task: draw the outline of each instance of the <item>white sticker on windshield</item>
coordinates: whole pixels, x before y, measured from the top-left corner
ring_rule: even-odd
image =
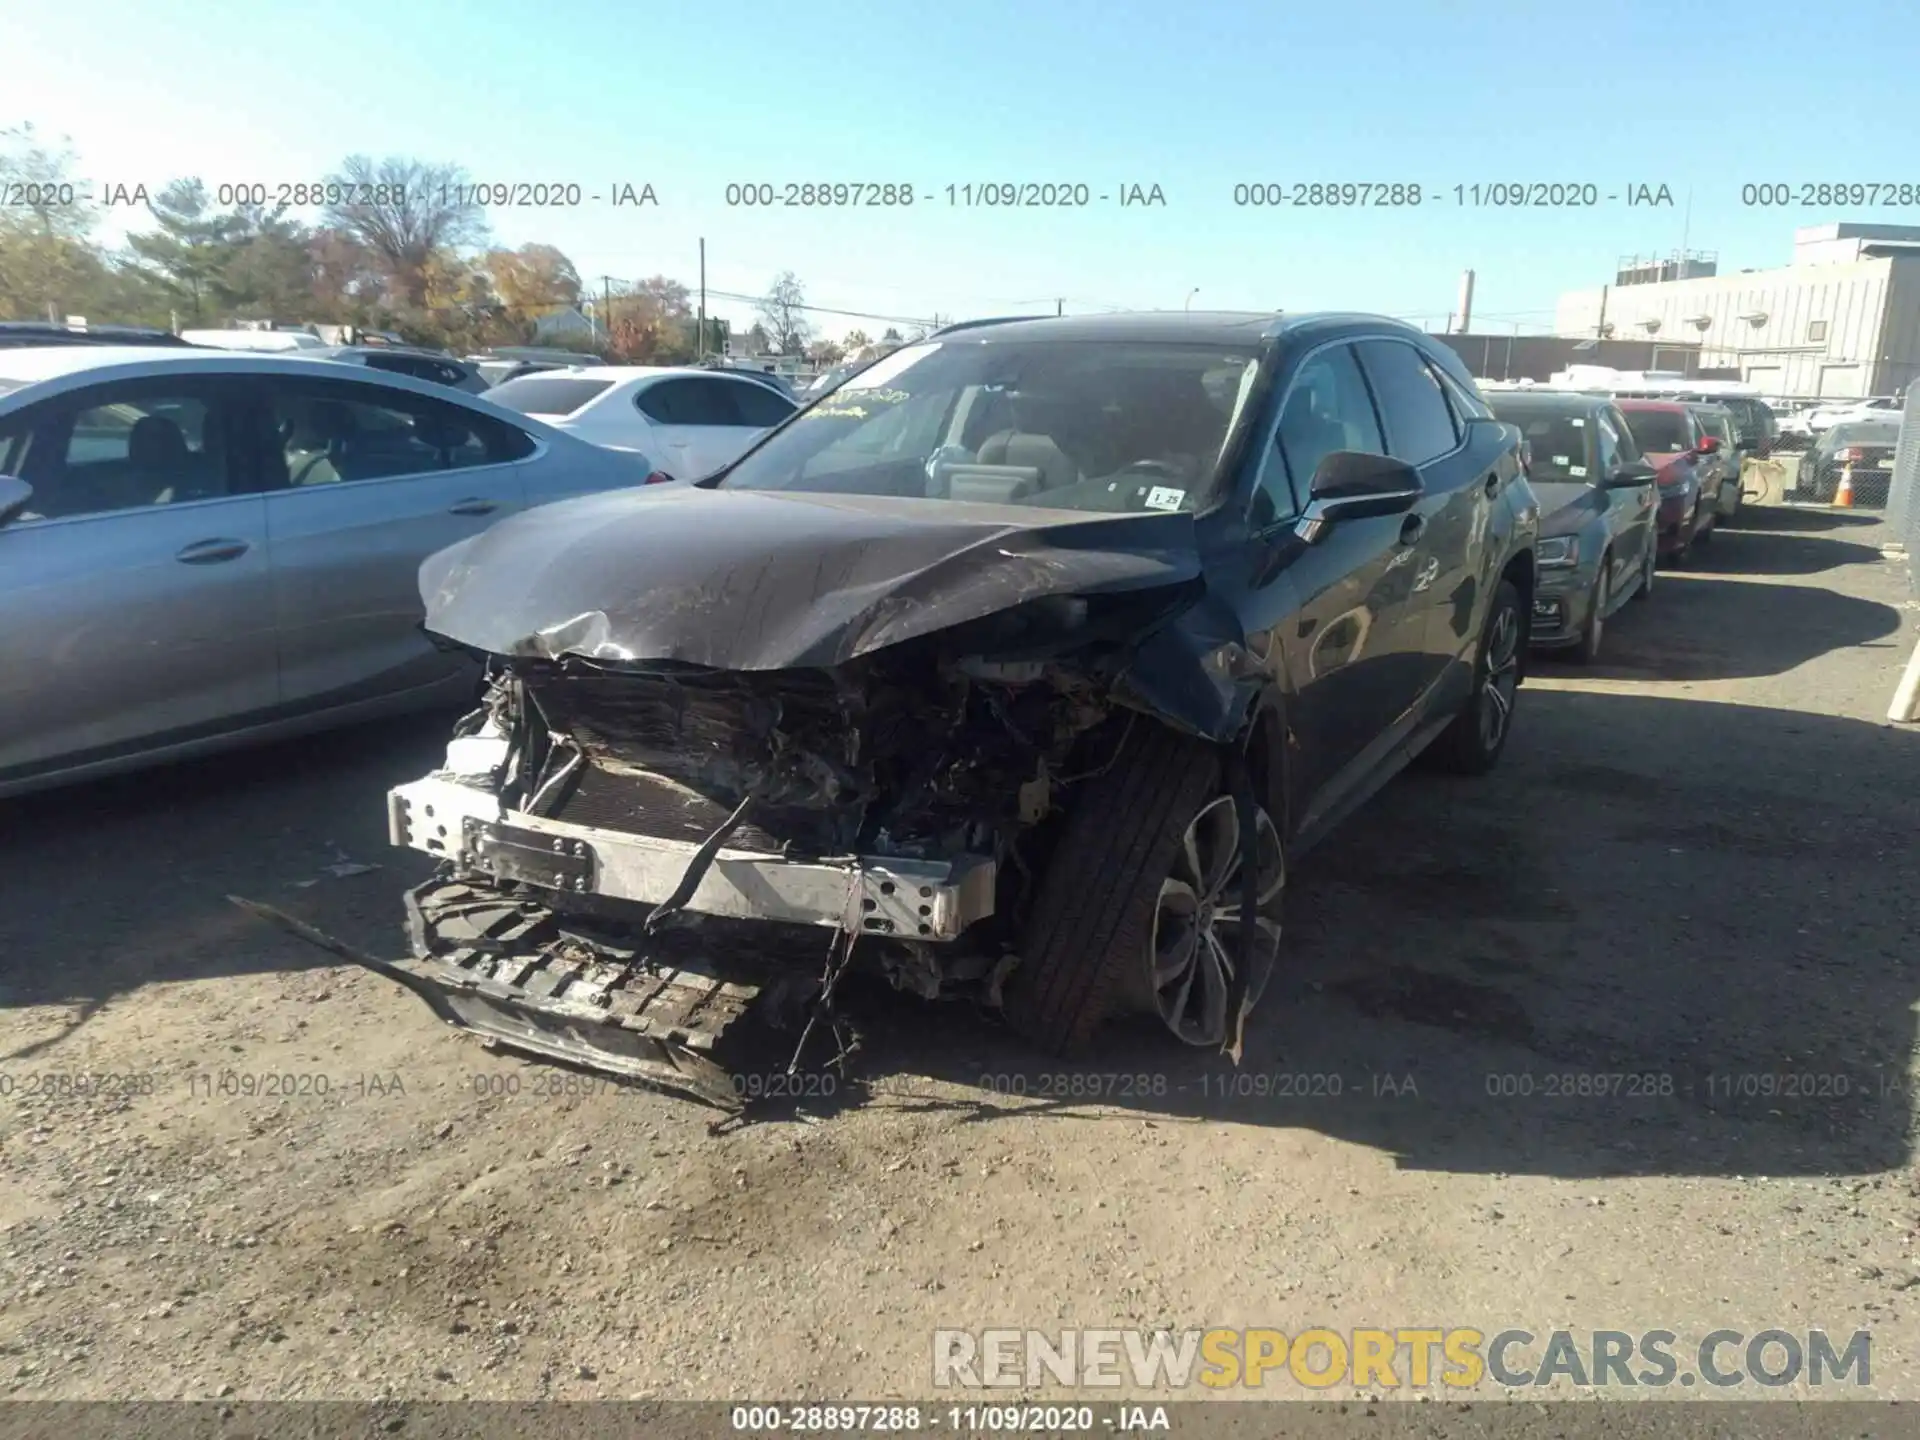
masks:
[[[1583,418],[1571,418],[1570,423],[1574,428],[1580,428],[1584,426],[1585,422]]]
[[[1556,467],[1567,468],[1571,466],[1570,456],[1564,455],[1556,455],[1552,457],[1552,462]]]
[[[1587,474],[1587,467],[1568,465],[1568,473],[1575,478],[1584,478]]]
[[[1168,487],[1154,487],[1148,493],[1144,502],[1145,508],[1157,510],[1176,510],[1180,509],[1186,497],[1186,490]]]

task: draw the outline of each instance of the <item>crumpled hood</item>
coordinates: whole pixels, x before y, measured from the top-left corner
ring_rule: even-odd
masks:
[[[507,657],[579,656],[604,661],[671,660],[739,671],[826,666],[1052,594],[1090,595],[1190,583],[1201,575],[1192,515],[1176,512],[1101,515],[1039,508],[862,495],[660,487],[612,492],[531,509],[430,557],[419,570],[428,630],[465,646]]]

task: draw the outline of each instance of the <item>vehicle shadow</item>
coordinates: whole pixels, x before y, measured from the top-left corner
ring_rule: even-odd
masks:
[[[1791,504],[1743,505],[1736,527],[1729,531],[1778,530],[1813,532],[1836,530],[1856,530],[1884,523],[1879,513],[1862,513],[1857,510],[1818,508],[1805,503]]]
[[[1710,546],[1697,547],[1685,569],[1661,573],[1686,574],[1690,573],[1783,576],[1813,575],[1859,563],[1876,563],[1880,557],[1879,546],[1850,539],[1839,539],[1780,528],[1716,528]]]
[[[1149,1020],[1113,1026],[1088,1061],[1048,1062],[989,1021],[923,1003],[866,1001],[865,1085],[845,1100],[967,1111],[982,1121],[1121,1111],[1190,1121],[1307,1128],[1391,1152],[1405,1168],[1563,1176],[1801,1174],[1886,1171],[1908,1163],[1914,1010],[1920,979],[1911,962],[1920,736],[1855,720],[1740,705],[1591,691],[1533,691],[1500,772],[1478,783],[1411,774],[1397,781],[1294,872],[1282,969],[1249,1027],[1243,1065],[1180,1048]]]
[[[386,787],[429,770],[441,759],[452,715],[433,713],[369,724],[0,802],[0,866],[14,903],[0,907],[0,1007],[72,1006],[59,1032],[21,1044],[0,1041],[0,1060],[40,1052],[86,1022],[103,1004],[144,984],[336,965],[334,957],[263,925],[225,901],[233,893],[275,904],[359,944],[384,954],[403,942],[397,890],[432,869],[428,858],[388,848],[383,799]]]
[[[1599,659],[1584,668],[1551,651],[1538,654],[1529,662],[1532,673],[1639,681],[1709,681],[1785,674],[1829,652],[1885,640],[1904,628],[1900,610],[1819,586],[1743,579],[1739,545],[1751,539],[1757,544],[1802,538],[1786,536],[1728,535],[1726,571],[1721,574],[1662,572],[1647,603],[1627,602],[1608,622]],[[1800,543],[1853,552],[1862,548],[1808,537]]]

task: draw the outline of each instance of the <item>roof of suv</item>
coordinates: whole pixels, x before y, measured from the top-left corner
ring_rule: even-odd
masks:
[[[1546,389],[1511,390],[1507,389],[1492,389],[1483,392],[1486,403],[1497,410],[1509,408],[1562,413],[1587,412],[1613,404],[1609,397],[1588,392]]]
[[[1239,344],[1258,343],[1286,334],[1362,323],[1401,330],[1411,336],[1425,336],[1417,327],[1376,314],[1325,312],[1286,314],[1279,312],[1231,312],[1143,311],[1067,317],[1023,317],[966,322],[944,328],[927,338],[931,342],[978,337],[983,340],[1138,341]]]
[[[1614,402],[1620,410],[1631,412],[1652,412],[1685,413],[1696,407],[1688,402],[1651,399],[1623,398]]]

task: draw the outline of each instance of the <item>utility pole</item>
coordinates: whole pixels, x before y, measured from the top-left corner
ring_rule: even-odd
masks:
[[[1596,327],[1596,338],[1602,340],[1606,339],[1606,331],[1607,325],[1606,316],[1610,287],[1603,284],[1601,290],[1598,320]]]
[[[704,236],[699,241],[699,281],[700,289],[697,348],[696,360],[704,360],[707,334],[706,327],[706,257]]]
[[[603,284],[601,317],[605,327],[607,342],[610,347],[612,342],[611,325],[612,317],[611,306],[610,277],[603,274],[602,279]]]
[[[1057,300],[1056,305],[1056,317],[1064,316],[1064,299],[1062,298]]]

